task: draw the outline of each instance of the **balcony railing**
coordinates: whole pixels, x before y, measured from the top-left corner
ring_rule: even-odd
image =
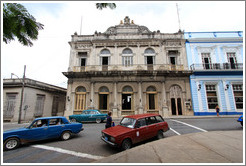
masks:
[[[82,66],[74,66],[73,68],[73,72],[80,72],[97,71],[138,71],[143,70],[148,71],[146,70],[152,71],[150,70],[161,71],[182,71],[184,70],[184,66],[182,65],[178,65],[160,64],[158,65],[156,64],[152,65],[130,65],[126,66],[122,65],[100,65]]]
[[[203,64],[192,64],[190,67],[191,70],[214,70],[212,71],[217,70],[243,70],[243,63],[205,63]]]

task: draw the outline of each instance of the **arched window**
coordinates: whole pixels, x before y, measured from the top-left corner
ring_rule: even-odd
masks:
[[[76,88],[75,93],[75,111],[83,111],[85,109],[86,99],[86,89],[82,86],[80,86]]]
[[[132,66],[133,64],[133,53],[131,49],[127,48],[123,50],[122,53],[122,62],[123,66]]]
[[[109,89],[106,87],[104,86],[100,88],[99,91],[100,92],[109,92]]]
[[[101,50],[100,54],[106,55],[104,54],[110,54],[110,51],[108,49],[104,49],[102,50]]]
[[[155,53],[154,49],[150,48],[146,48],[148,49],[145,49],[144,54],[155,54]]]
[[[148,49],[145,49],[144,53],[145,59],[145,64],[150,65],[156,64],[155,63],[155,54],[156,56],[154,49],[150,48],[146,48]]]
[[[128,86],[126,86],[123,88],[123,92],[133,92],[133,91],[132,87]]]
[[[100,65],[108,66],[110,63],[110,57],[111,55],[109,50],[107,49],[103,49],[102,51],[101,49],[100,56]]]
[[[80,86],[76,88],[76,92],[86,92],[86,89],[84,87]]]
[[[155,87],[151,86],[147,88],[147,92],[152,92],[156,91]]]

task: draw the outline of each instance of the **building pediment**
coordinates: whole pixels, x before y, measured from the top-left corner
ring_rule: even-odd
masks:
[[[124,20],[124,23],[122,20],[119,25],[109,27],[106,31],[105,34],[110,35],[127,34],[136,34],[153,33],[145,26],[136,25],[133,20],[131,22],[130,19],[127,15]]]

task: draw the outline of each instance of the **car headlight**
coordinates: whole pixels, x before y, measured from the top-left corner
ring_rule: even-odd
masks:
[[[111,142],[115,142],[115,138],[114,137],[110,137],[110,140]]]

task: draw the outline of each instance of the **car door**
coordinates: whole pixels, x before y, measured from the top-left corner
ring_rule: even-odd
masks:
[[[158,128],[158,124],[155,122],[157,122],[155,117],[153,116],[146,118],[147,123],[148,127],[148,131],[147,134],[149,138],[153,138],[152,137],[156,136]]]
[[[140,142],[149,138],[148,133],[148,127],[146,121],[146,119],[144,118],[140,119],[138,119],[136,123],[135,134],[135,142]]]
[[[25,139],[32,141],[43,140],[48,138],[47,132],[48,128],[48,122],[46,119],[46,125],[43,125],[41,126],[42,123],[41,120],[38,120],[34,122],[30,127],[25,137],[27,138]]]
[[[61,134],[65,125],[60,118],[54,118],[56,119],[51,119],[49,120],[49,124],[47,132],[47,137],[50,138],[56,138],[60,137]]]

